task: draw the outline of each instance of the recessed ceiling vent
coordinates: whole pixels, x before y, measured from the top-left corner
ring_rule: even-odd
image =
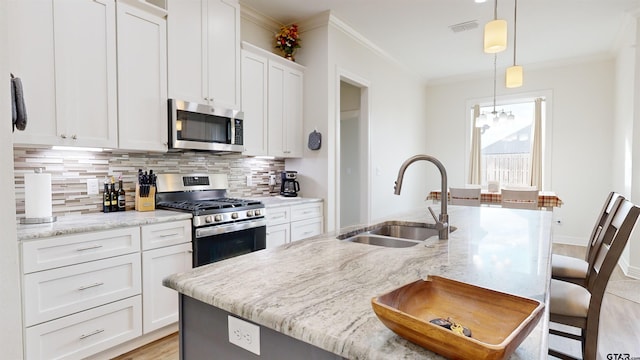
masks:
[[[471,20],[473,21],[469,21],[451,25],[448,27],[455,33],[460,33],[458,32],[468,31],[479,27],[477,20]]]

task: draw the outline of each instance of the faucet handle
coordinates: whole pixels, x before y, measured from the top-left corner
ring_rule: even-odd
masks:
[[[441,230],[448,227],[448,223],[447,219],[444,219],[444,221],[440,221],[431,207],[429,205],[428,209],[436,224],[436,229]]]
[[[438,223],[439,221],[435,213],[431,207],[429,206],[428,205],[428,209],[435,222]]]

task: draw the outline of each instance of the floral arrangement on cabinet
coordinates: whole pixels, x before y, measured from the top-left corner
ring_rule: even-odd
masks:
[[[276,41],[275,48],[280,49],[283,53],[284,57],[292,61],[295,61],[293,55],[296,49],[301,47],[300,44],[301,40],[298,33],[298,24],[292,24],[288,26],[282,26],[279,32],[275,35]]]

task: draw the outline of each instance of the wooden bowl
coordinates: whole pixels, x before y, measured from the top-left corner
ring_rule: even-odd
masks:
[[[425,280],[419,280],[372,299],[372,307],[377,316],[387,327],[400,336],[427,349],[451,359],[507,359],[528,335],[542,317],[544,306],[541,302],[468,284],[437,276],[430,276]],[[428,322],[438,318],[447,318],[471,330],[471,337],[457,334],[446,328]]]

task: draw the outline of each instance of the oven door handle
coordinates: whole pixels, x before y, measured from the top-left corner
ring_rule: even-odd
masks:
[[[260,227],[262,226],[266,226],[266,218],[254,220],[228,224],[199,228],[195,230],[195,237],[198,238],[227,233]]]

